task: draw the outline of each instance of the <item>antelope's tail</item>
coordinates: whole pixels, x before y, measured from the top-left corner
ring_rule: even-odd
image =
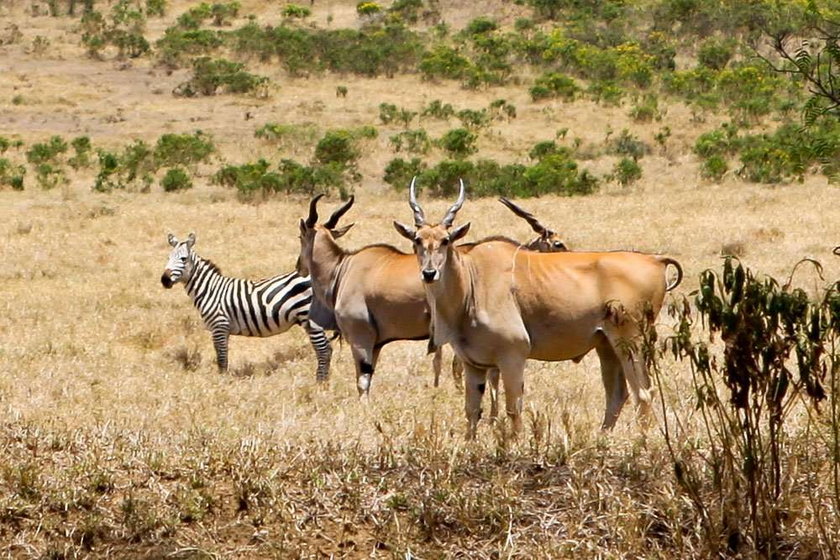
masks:
[[[684,275],[682,267],[677,260],[669,257],[659,257],[660,262],[662,262],[666,267],[666,271],[668,265],[672,265],[676,271],[676,276],[671,282],[666,284],[666,292],[672,290],[678,286],[681,282]]]

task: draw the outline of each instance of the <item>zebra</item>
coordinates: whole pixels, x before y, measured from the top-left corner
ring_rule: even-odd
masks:
[[[224,276],[219,268],[212,262],[199,256],[193,249],[197,237],[191,232],[185,241],[179,241],[172,233],[166,237],[172,248],[166,267],[161,277],[162,286],[168,289],[178,282],[183,282],[187,293],[200,313],[207,329],[211,332],[219,371],[226,371],[228,367],[228,344],[230,335],[266,337],[286,332],[292,325],[300,325],[307,333],[317,356],[316,380],[322,382],[328,379],[332,348],[323,328],[309,318],[312,299],[311,279],[294,272],[256,281]]]

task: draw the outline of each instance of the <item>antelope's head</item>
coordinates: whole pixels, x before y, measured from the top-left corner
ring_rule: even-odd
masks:
[[[395,220],[394,225],[399,234],[411,241],[420,266],[421,279],[428,284],[436,282],[441,279],[446,263],[452,256],[454,243],[469,232],[470,222],[452,229],[452,224],[465,199],[464,181],[460,181],[460,191],[456,203],[449,209],[441,222],[435,225],[427,223],[422,209],[416,199],[415,186],[416,176],[411,183],[409,191],[409,203],[414,213],[415,227],[412,228]]]
[[[569,250],[559,234],[543,225],[530,213],[508,199],[500,196],[499,201],[517,215],[523,218],[539,236],[527,243],[526,247],[531,250],[547,253],[552,252],[566,252]]]
[[[318,218],[317,209],[317,203],[325,195],[321,194],[311,199],[308,218],[300,220],[300,242],[301,246],[300,253],[296,266],[297,273],[309,277],[313,256],[313,250],[318,236],[325,236],[330,242],[344,235],[353,227],[353,223],[343,227],[337,227],[339,219],[350,209],[354,202],[354,196],[351,195],[348,201],[334,212],[327,221],[322,224],[317,223]]]
[[[161,282],[164,288],[170,289],[178,281],[188,282],[192,274],[194,265],[193,254],[192,248],[194,245],[196,238],[194,233],[190,233],[186,240],[180,242],[173,234],[168,234],[167,239],[172,248],[168,260],[166,267],[161,277]]]

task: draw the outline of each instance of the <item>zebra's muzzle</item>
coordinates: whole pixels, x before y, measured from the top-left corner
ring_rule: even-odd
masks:
[[[161,284],[162,284],[164,288],[168,289],[172,287],[174,283],[170,277],[170,273],[167,269],[167,271],[165,271],[161,277]]]

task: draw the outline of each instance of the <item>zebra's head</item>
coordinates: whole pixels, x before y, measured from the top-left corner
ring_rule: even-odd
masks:
[[[169,234],[167,239],[172,248],[166,267],[161,277],[161,282],[164,288],[170,288],[176,283],[180,281],[188,281],[192,272],[193,263],[192,254],[192,248],[195,242],[195,234],[191,232],[185,241],[179,241],[174,235]]]

